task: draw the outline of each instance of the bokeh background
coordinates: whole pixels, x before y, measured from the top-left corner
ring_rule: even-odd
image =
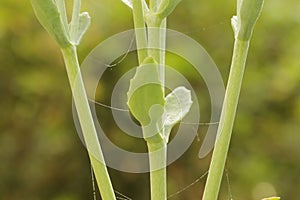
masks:
[[[58,47],[38,23],[34,15],[29,1],[21,1],[1,0],[0,5],[0,177],[0,199],[7,200],[80,200],[93,198],[93,193],[89,161],[85,150],[76,132],[72,116],[71,94],[62,58]],[[228,199],[232,196],[236,200],[257,199],[277,195],[285,199],[297,199],[300,195],[300,65],[299,57],[300,47],[300,2],[296,0],[267,0],[253,36],[230,150],[224,179],[219,199]],[[221,1],[216,0],[206,1],[184,0],[169,18],[169,28],[177,30],[193,38],[203,45],[213,58],[222,74],[226,83],[228,75],[233,43],[233,35],[230,24],[230,18],[235,12],[235,0]],[[97,44],[112,35],[133,27],[131,11],[119,0],[89,0],[83,2],[83,7],[92,17],[92,24],[79,49],[79,57],[81,62]],[[169,195],[189,185],[191,186],[170,199],[200,200],[206,180],[198,178],[208,170],[210,155],[201,160],[196,157],[207,126],[199,126],[199,137],[182,157],[168,168]],[[148,174],[129,174],[110,169],[111,176],[116,190],[135,200],[149,200]],[[107,73],[96,96],[96,100],[109,104],[110,92],[116,78],[126,71],[126,62],[133,62],[134,55],[129,55],[128,60]],[[195,78],[192,72],[184,70],[183,60],[178,65],[199,93],[202,104],[201,121],[209,120],[209,99],[203,82]],[[133,142],[122,138],[111,117],[111,111],[98,106],[99,116],[104,118],[103,123],[113,140],[126,148],[134,147]],[[190,185],[197,179],[198,183]]]

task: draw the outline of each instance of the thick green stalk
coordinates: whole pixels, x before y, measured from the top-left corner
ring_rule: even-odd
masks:
[[[227,86],[218,130],[217,137],[209,171],[207,182],[205,187],[203,200],[217,200],[222,178],[229,147],[234,122],[238,103],[246,61],[247,58],[249,45],[252,33],[256,22],[262,10],[264,0],[237,0],[237,16],[232,17],[232,24],[235,36],[235,40],[233,56],[229,78]]]
[[[163,142],[159,143],[155,143],[147,142],[148,149],[149,153],[150,173],[151,193],[151,200],[166,200],[167,198],[167,186],[166,179],[167,181],[166,173],[166,169],[167,149],[167,145]],[[160,167],[160,169],[156,168]],[[155,154],[153,153],[156,152]]]
[[[94,170],[96,179],[98,184],[101,195],[103,200],[116,200],[114,192],[109,176],[104,160],[103,155],[94,124],[88,101],[82,78],[78,61],[77,56],[76,47],[72,46],[68,46],[70,47],[63,48],[62,51],[65,62],[67,72],[72,91],[74,101],[82,130],[86,145],[88,151],[92,166]]]
[[[159,142],[155,143],[151,142],[147,142],[149,156],[150,174],[151,196],[151,200],[163,200],[167,199],[166,167],[167,151],[167,147],[163,140]],[[164,65],[165,61],[164,60],[165,58],[164,53],[159,49],[165,48],[165,30],[160,32],[161,24],[161,20],[151,13],[147,18],[148,32],[148,53],[154,60],[158,64]],[[133,0],[133,8],[135,29],[145,27],[144,15],[142,12],[142,5],[140,0]],[[144,44],[146,33],[144,36],[144,32],[139,29],[136,33],[137,39],[137,45],[138,49]],[[150,0],[150,9],[153,13],[157,9],[159,1],[155,0]],[[163,85],[164,67],[162,66],[158,68],[159,79]],[[142,51],[138,51],[139,57],[139,63],[141,64],[143,60],[145,53]],[[164,23],[162,28],[165,28],[166,23]],[[160,166],[164,166],[159,169],[156,168]]]
[[[145,13],[143,13],[142,5],[141,0],[133,0],[133,9],[134,23],[136,32],[136,36],[139,59],[140,65],[144,60],[145,56],[149,56],[153,58],[156,64],[161,64],[158,68],[158,73],[160,82],[163,88],[164,75],[165,52],[160,50],[165,48],[165,41],[166,33],[165,35],[166,21],[161,24],[162,20],[157,17],[154,13],[157,9],[160,1],[156,0],[150,0],[150,12],[147,16],[148,36],[148,40],[147,40],[145,31]],[[151,141],[147,141],[148,151],[149,155],[150,175],[151,200],[166,200],[167,198],[166,166],[167,154],[167,146],[163,139],[155,142]],[[146,53],[140,49],[148,46]]]
[[[237,38],[235,41],[234,48],[233,56],[230,73],[224,100],[219,127],[218,128],[218,134],[215,146],[213,153],[207,180],[203,196],[203,200],[217,200],[222,178],[225,164],[228,152],[232,131],[235,118],[242,81],[248,52],[249,45],[249,41],[244,41]]]
[[[147,17],[148,33],[148,44],[149,50],[148,48],[149,54],[149,56],[153,57],[157,64],[161,62],[160,56],[161,38],[160,30],[162,21],[162,19],[158,18],[156,14],[156,12],[161,1],[162,0],[150,0],[149,2],[150,12]]]
[[[147,143],[149,152],[150,174],[151,196],[151,200],[167,200],[167,185],[166,168],[167,150],[167,146],[163,140],[159,143]],[[165,61],[165,51],[163,50],[165,47],[166,36],[165,32],[166,26],[166,18],[163,21],[154,15],[148,18],[148,37],[149,55],[155,60],[158,65],[159,63],[158,70],[159,79],[160,81],[164,92],[164,81],[165,71],[164,67]],[[159,1],[152,1],[152,7],[150,2],[150,10],[154,11],[157,9]],[[159,155],[153,157],[151,153],[156,151],[159,150]],[[158,166],[164,166],[160,169],[155,169],[155,166],[159,163],[161,164]]]
[[[147,49],[145,49],[147,46],[147,37],[145,25],[145,19],[143,10],[143,6],[141,0],[133,0],[133,13],[134,23],[136,38],[136,42],[138,55],[139,63],[140,65],[147,57]]]

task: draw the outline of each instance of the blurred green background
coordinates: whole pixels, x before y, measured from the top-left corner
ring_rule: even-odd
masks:
[[[92,199],[93,195],[89,161],[85,150],[76,132],[72,116],[71,95],[63,62],[58,47],[38,23],[31,8],[29,1],[21,1],[1,0],[0,6],[0,127],[0,199],[7,200],[75,200]],[[228,199],[230,195],[229,187],[234,200],[254,199],[276,195],[280,196],[284,199],[297,199],[300,195],[300,65],[299,57],[300,47],[300,2],[296,0],[270,0],[265,2],[263,13],[255,29],[249,55],[227,166],[228,183],[225,175],[219,199]],[[230,18],[235,12],[235,1],[220,1],[216,0],[206,1],[184,0],[169,18],[169,28],[177,30],[193,38],[203,45],[213,58],[226,81],[228,76],[233,42],[233,35],[230,24]],[[79,55],[81,62],[96,45],[113,34],[133,28],[131,11],[118,0],[90,0],[83,2],[84,10],[89,11],[92,18],[92,24],[79,49]],[[189,150],[177,161],[168,168],[169,195],[191,184],[207,171],[210,157],[200,160],[196,157],[202,141],[195,141]],[[149,200],[148,174],[131,174],[110,170],[115,189],[135,200]],[[121,76],[124,71],[115,68],[102,83],[97,99],[109,104],[109,93],[114,79],[109,77]],[[193,200],[200,199],[204,188],[205,179],[202,180],[170,199],[184,199]],[[203,121],[209,120],[209,99],[203,96]],[[184,72],[196,88],[205,89],[202,82],[197,80],[191,72]],[[117,143],[119,138],[114,137],[115,127],[112,119],[108,118],[104,123]],[[198,134],[201,140],[207,127],[201,126]],[[111,113],[106,109],[99,107],[99,112],[106,116]],[[199,91],[200,99],[203,91]]]

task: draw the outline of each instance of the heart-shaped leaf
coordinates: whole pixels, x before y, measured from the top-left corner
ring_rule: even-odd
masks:
[[[263,6],[264,0],[238,0],[237,3],[237,16],[232,17],[232,24],[235,34],[236,37],[240,39],[245,41],[249,40],[253,31],[254,27],[255,24],[261,12]]]

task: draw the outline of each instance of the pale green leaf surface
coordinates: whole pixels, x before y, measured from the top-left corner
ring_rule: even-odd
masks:
[[[121,0],[122,2],[130,8],[133,9],[133,0]],[[149,12],[149,9],[147,3],[146,4],[145,0],[142,0],[143,10],[145,14]]]
[[[150,118],[149,113],[151,108],[156,105],[164,106],[164,96],[162,87],[160,81],[158,77],[158,73],[157,66],[153,62],[153,58],[149,63],[142,65],[138,67],[135,76],[131,80],[129,90],[127,94],[128,98],[128,102],[127,103],[130,110],[132,114],[141,124],[144,127],[152,123],[153,119]],[[162,109],[161,113],[156,113],[153,117],[157,118],[161,118],[162,113],[164,109]]]
[[[73,37],[75,38],[72,38],[72,43],[75,45],[79,45],[80,41],[81,43],[82,38],[86,32],[89,26],[90,26],[91,20],[91,19],[88,13],[86,12],[82,13],[81,13],[79,17],[79,23],[78,30],[77,30],[75,35]]]
[[[254,26],[261,12],[263,6],[264,0],[238,0],[237,3],[237,13],[236,20],[232,20],[233,24],[232,23],[235,32],[235,36],[242,40],[249,40],[253,31]]]
[[[61,19],[61,16],[59,11],[58,8],[53,0],[31,0],[31,3],[33,7],[35,13],[40,23],[55,40],[61,47],[65,47],[70,46],[70,42],[68,36],[68,34]]]
[[[130,82],[129,90],[127,94],[128,98],[128,106],[132,114],[141,124],[143,128],[144,137],[148,138],[160,133],[160,137],[167,143],[169,139],[169,135],[174,125],[184,118],[184,117],[189,111],[192,104],[191,93],[189,90],[184,87],[178,87],[165,98],[160,81],[158,77],[158,70],[156,64],[153,64],[153,59],[148,58],[145,64],[138,67],[135,75]]]
[[[58,10],[60,14],[60,17],[64,27],[64,29],[68,35],[69,38],[70,36],[69,28],[68,24],[68,20],[67,16],[66,7],[65,0],[55,0]]]
[[[163,118],[164,132],[164,138],[167,143],[168,141],[170,132],[174,125],[184,118],[184,117],[189,111],[193,102],[192,102],[190,89],[189,90],[184,87],[179,87],[174,90],[165,98],[165,102]]]
[[[159,19],[163,19],[170,15],[176,7],[181,1],[182,0],[162,0],[162,1],[159,7],[157,12],[157,16],[161,18]]]

